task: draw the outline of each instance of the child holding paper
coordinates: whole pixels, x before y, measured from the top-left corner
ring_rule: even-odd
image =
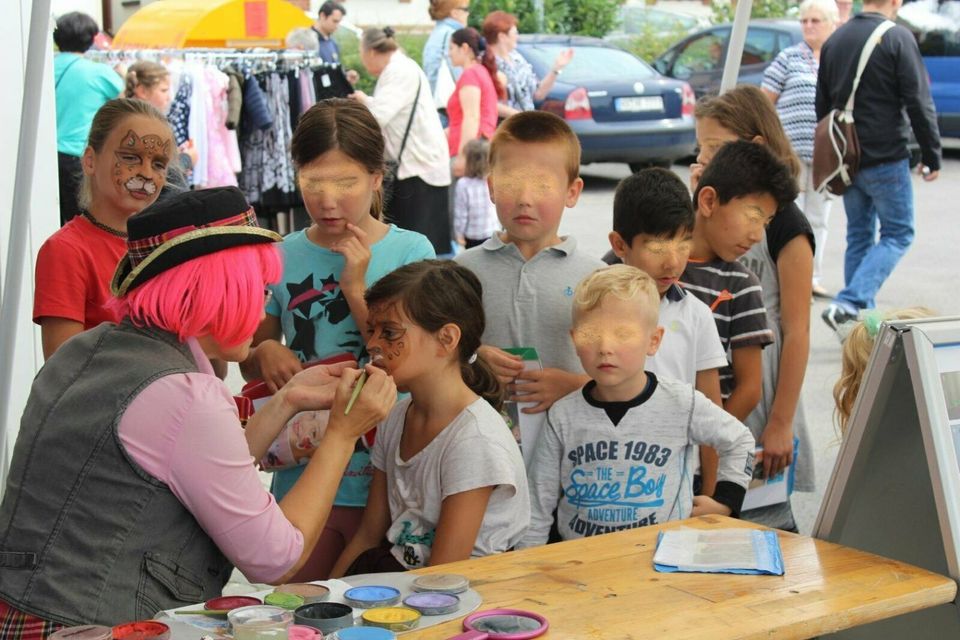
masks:
[[[544,111],[529,111],[513,115],[499,126],[490,145],[488,186],[503,230],[482,244],[457,256],[456,261],[472,270],[483,284],[483,307],[489,319],[479,354],[513,394],[510,399],[534,404],[523,412],[539,413],[587,381],[568,335],[572,294],[577,282],[604,263],[577,250],[575,238],[558,236],[563,210],[576,205],[584,183],[579,176],[580,148],[577,137],[563,119]],[[533,347],[539,355],[543,369],[525,369],[522,358],[503,351],[510,347]]]
[[[534,546],[546,542],[555,508],[560,536],[569,540],[704,514],[737,515],[752,471],[754,439],[745,426],[688,384],[659,378],[644,369],[647,357],[657,352],[664,330],[656,324],[659,298],[653,278],[638,269],[622,264],[599,269],[578,285],[573,297],[573,338],[579,358],[592,381],[553,405],[538,442],[529,474],[531,493],[531,524],[519,546]],[[712,496],[692,495],[693,445],[708,445],[719,451],[718,482]]]
[[[503,391],[495,375],[476,355],[485,324],[480,283],[471,271],[451,261],[428,260],[404,266],[383,278],[366,291],[368,348],[374,364],[383,368],[409,396],[399,401],[379,429],[372,453],[373,479],[359,530],[335,564],[332,575],[395,571],[434,565],[502,552],[515,547],[529,522],[530,507],[525,470],[518,447],[498,411]]]

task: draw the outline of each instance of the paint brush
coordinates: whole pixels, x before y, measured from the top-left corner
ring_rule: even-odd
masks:
[[[198,610],[191,610],[175,611],[174,613],[181,615],[201,615],[213,617],[219,617],[226,618],[230,610],[216,610],[200,609]]]
[[[358,378],[354,388],[345,409],[344,414],[345,416],[349,414],[361,391],[367,378],[367,372],[365,369]]]

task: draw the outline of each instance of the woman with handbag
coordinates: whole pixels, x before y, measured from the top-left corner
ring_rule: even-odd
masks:
[[[448,50],[450,38],[455,31],[466,26],[469,13],[469,0],[429,0],[429,14],[435,25],[424,46],[422,56],[423,69],[429,82],[429,88],[440,116],[442,125],[446,127],[448,123],[446,106],[461,71],[453,65]]]
[[[813,228],[816,244],[812,290],[815,297],[831,298],[821,283],[823,259],[827,236],[827,224],[832,203],[828,194],[816,192],[812,174],[814,131],[817,124],[815,104],[818,71],[821,47],[835,29],[838,21],[837,3],[832,0],[803,0],[799,10],[803,36],[802,42],[782,50],[765,71],[761,88],[774,104],[784,129],[794,150],[802,162],[801,192],[797,202]]]
[[[363,35],[360,48],[361,62],[370,74],[378,78],[372,97],[359,90],[349,96],[368,107],[383,131],[389,174],[386,178],[385,217],[401,228],[419,232],[429,239],[438,255],[450,253],[451,233],[448,211],[449,187],[451,181],[446,138],[430,92],[427,78],[418,65],[401,51],[392,28],[368,28]]]

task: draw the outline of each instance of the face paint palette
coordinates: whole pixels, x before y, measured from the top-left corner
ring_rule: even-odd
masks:
[[[112,630],[112,635],[115,640],[168,640],[170,637],[170,629],[168,625],[154,621],[138,621],[114,626]]]
[[[82,626],[67,627],[59,630],[49,636],[49,640],[112,640],[113,632],[110,627],[95,625],[84,625]]]
[[[348,605],[358,608],[365,608],[384,607],[395,604],[400,601],[401,594],[399,590],[393,587],[378,585],[364,586],[354,587],[344,592],[344,599]]]
[[[264,604],[279,607],[288,610],[294,610],[306,603],[302,596],[294,594],[274,591],[276,592],[267,595],[264,600]]]
[[[261,600],[255,597],[249,596],[224,596],[211,599],[205,602],[204,609],[211,610],[221,610],[226,611],[243,607],[263,604]]]
[[[353,608],[345,604],[334,602],[320,602],[318,603],[306,604],[298,608],[294,613],[294,619],[296,624],[308,626],[317,629],[325,634],[330,633],[346,627],[354,626]]]
[[[464,592],[469,589],[470,583],[468,579],[464,576],[456,574],[434,574],[417,577],[411,585],[413,590],[419,592],[435,592],[452,594],[456,594]]]
[[[342,629],[332,636],[332,640],[395,640],[397,636],[395,633],[387,629],[375,627],[354,627],[352,628]]]
[[[386,629],[396,632],[408,631],[416,627],[419,623],[421,616],[420,611],[405,607],[379,607],[367,610],[362,615],[362,624]]]
[[[456,612],[459,608],[460,604],[460,599],[456,595],[440,592],[425,592],[423,593],[416,593],[406,597],[403,601],[404,606],[414,609],[427,616],[432,616],[443,615]]]
[[[330,589],[326,586],[309,583],[292,583],[280,585],[274,589],[274,593],[284,593],[297,595],[303,598],[305,604],[324,601],[329,597]]]

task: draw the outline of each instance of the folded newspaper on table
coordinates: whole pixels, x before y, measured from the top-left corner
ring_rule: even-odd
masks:
[[[503,414],[505,419],[520,447],[525,466],[529,468],[531,463],[535,444],[541,430],[545,423],[546,413],[530,414],[523,413],[521,409],[536,406],[536,403],[526,402],[506,401],[503,407]],[[503,349],[508,353],[519,356],[523,362],[525,370],[539,370],[543,369],[538,353],[534,347],[518,347]],[[522,395],[522,385],[518,385],[518,395]]]
[[[660,533],[654,557],[654,568],[659,572],[691,572],[784,575],[784,564],[777,536],[774,531],[745,528],[711,530],[687,529],[672,530]]]

